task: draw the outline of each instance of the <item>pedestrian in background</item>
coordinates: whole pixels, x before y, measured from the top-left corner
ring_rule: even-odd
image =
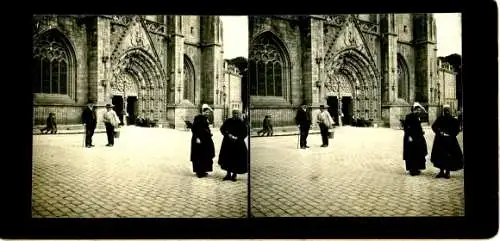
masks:
[[[308,136],[311,123],[311,119],[309,111],[307,110],[307,106],[304,102],[304,104],[302,104],[298,110],[295,118],[297,126],[298,126],[300,134],[300,148],[303,149],[309,148],[309,146],[307,146],[307,138]]]
[[[212,138],[212,134],[209,125],[209,117],[213,109],[206,104],[203,104],[201,109],[202,113],[196,116],[191,127],[192,134],[191,145],[191,152],[190,159],[192,163],[193,170],[196,174],[199,179],[206,176],[209,174],[206,172],[211,172],[213,167],[213,159],[215,156],[215,151],[214,144]]]
[[[41,131],[43,133],[45,132],[46,134],[50,132],[52,134],[56,134],[57,132],[57,125],[55,115],[54,113],[49,113],[49,115],[46,121],[46,127],[42,128]]]
[[[451,107],[448,105],[443,105],[443,115],[437,118],[437,120],[433,123],[432,128],[435,134],[431,155],[431,161],[435,167],[440,169],[440,171],[436,178],[443,178],[450,179],[450,171],[455,171],[463,169],[463,155],[456,137],[460,131],[460,124],[458,120],[451,115]]]
[[[227,171],[227,173],[223,180],[229,180],[236,181],[237,177],[237,174],[242,174],[247,173],[248,169],[247,154],[247,148],[245,140],[248,134],[247,126],[241,117],[241,113],[238,109],[232,110],[232,118],[226,119],[220,129],[221,132],[224,137],[221,146],[218,163],[222,169]]]
[[[258,136],[262,135],[263,136],[267,134],[267,136],[273,136],[273,127],[271,121],[271,117],[270,115],[266,115],[263,121],[263,129],[257,132]]]
[[[95,146],[92,143],[92,139],[97,123],[97,119],[93,101],[88,101],[87,107],[84,110],[82,114],[82,121],[84,125],[85,131],[85,147],[90,148]]]
[[[415,102],[412,108],[412,113],[406,115],[404,124],[404,128],[403,159],[405,160],[406,168],[409,172],[411,176],[419,175],[422,170],[426,168],[426,155],[428,154],[426,141],[424,135],[425,134],[422,128],[420,119],[422,115],[425,111],[424,107],[417,102]]]
[[[113,109],[114,105],[110,104],[106,104],[106,111],[103,116],[103,121],[105,125],[108,143],[109,144],[105,145],[110,147],[114,146],[115,130],[116,126],[117,128],[120,123],[120,120],[118,116],[114,110]]]
[[[333,128],[334,122],[328,111],[325,111],[325,107],[324,105],[320,105],[320,111],[317,115],[317,122],[320,128],[320,131],[322,139],[322,143],[321,147],[328,147],[329,143],[329,130]]]

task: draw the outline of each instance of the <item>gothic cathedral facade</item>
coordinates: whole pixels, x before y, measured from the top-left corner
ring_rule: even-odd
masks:
[[[127,119],[133,122],[138,115],[174,128],[184,127],[184,120],[191,118],[198,113],[201,104],[206,103],[215,108],[213,119],[215,125],[222,121],[222,99],[218,95],[224,79],[224,64],[222,48],[222,24],[218,16],[169,16],[165,15],[145,16],[124,15],[74,16],[33,16],[33,77],[34,125],[44,123],[50,111],[56,113],[59,124],[79,124],[83,108],[89,100],[94,101],[100,113],[107,103],[113,103],[118,114],[126,113]]]
[[[436,82],[438,71],[436,41],[436,25],[432,14],[347,14],[343,15],[275,16],[249,16],[249,78],[252,127],[259,127],[265,114],[272,114],[275,126],[288,126],[295,125],[294,117],[296,109],[302,102],[312,106],[314,120],[315,113],[321,104],[326,104],[337,123],[350,124],[353,119],[369,120],[384,126],[399,126],[401,117],[408,113],[414,101],[418,101],[428,109],[428,120],[432,122],[436,117],[438,107]]]

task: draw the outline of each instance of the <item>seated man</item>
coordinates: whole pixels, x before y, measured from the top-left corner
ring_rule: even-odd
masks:
[[[51,134],[57,134],[57,126],[56,122],[55,115],[54,113],[49,113],[49,117],[47,118],[46,127],[42,128],[41,131],[43,133],[48,133],[50,130]]]
[[[136,122],[135,122],[137,126],[144,126],[144,119],[142,115],[140,115],[136,118]]]
[[[271,117],[270,115],[266,115],[263,121],[263,129],[259,131],[258,132],[258,136],[261,136],[261,132],[263,137],[267,132],[267,136],[273,136],[273,129],[271,121]]]

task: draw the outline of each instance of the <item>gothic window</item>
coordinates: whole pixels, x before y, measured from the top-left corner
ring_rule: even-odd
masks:
[[[74,85],[71,81],[73,80],[72,76],[74,72],[70,47],[65,40],[64,36],[55,30],[51,30],[34,40],[33,49],[33,92],[36,93],[57,94],[73,96],[74,94],[71,89]]]
[[[262,62],[257,62],[257,81],[258,91],[257,95],[264,96],[268,95],[267,94],[266,91],[266,87],[265,83],[266,83],[265,67],[266,63]]]
[[[275,91],[275,95],[278,96],[282,96],[282,81],[283,76],[282,74],[281,63],[277,62],[274,65],[274,75]]]
[[[257,78],[256,72],[257,74],[256,64],[254,60],[250,60],[249,63],[249,78],[252,80],[254,80],[250,86],[250,91],[252,95],[257,95]]]
[[[271,36],[264,36],[271,34],[266,34],[255,41],[256,42],[250,54],[249,61],[250,94],[256,96],[274,96],[285,97],[286,80],[287,81],[284,69],[285,69],[285,59],[284,54],[278,46],[277,41]]]
[[[401,98],[405,100],[409,101],[409,92],[410,88],[409,83],[409,79],[407,67],[403,58],[403,57],[398,54],[397,63],[398,64],[397,71],[398,91],[398,98]]]
[[[266,80],[270,80],[271,81],[266,81],[267,86],[266,87],[266,95],[273,96],[275,96],[274,91],[275,90],[274,86],[275,82],[274,81],[273,64],[267,64],[266,67]]]
[[[195,102],[195,77],[194,68],[191,62],[187,56],[184,56],[184,87],[183,98],[190,101],[194,104]]]

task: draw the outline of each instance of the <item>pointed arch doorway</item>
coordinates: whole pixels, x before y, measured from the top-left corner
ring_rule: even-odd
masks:
[[[153,121],[161,122],[166,120],[166,115],[167,95],[163,75],[158,65],[152,57],[144,49],[136,48],[128,51],[121,57],[113,67],[113,79],[110,84],[111,90],[110,97],[112,102],[115,106],[115,110],[119,116],[122,123],[135,124],[136,117],[148,118]]]
[[[326,92],[325,98],[328,105],[330,113],[338,125],[353,125],[359,121],[378,120],[380,115],[380,95],[378,89],[378,81],[376,75],[375,69],[367,57],[355,49],[347,49],[327,59],[326,68],[328,69],[327,74],[327,81],[325,82]]]

